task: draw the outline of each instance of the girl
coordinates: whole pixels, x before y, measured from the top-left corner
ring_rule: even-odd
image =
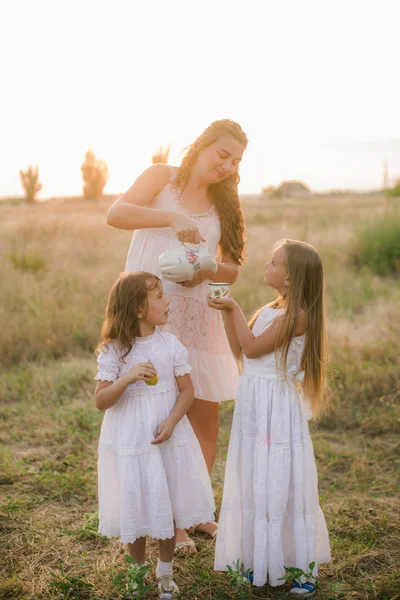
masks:
[[[244,221],[238,193],[239,167],[248,139],[239,124],[227,119],[214,121],[189,147],[178,169],[164,164],[155,164],[142,173],[129,189],[110,208],[106,221],[112,226],[121,229],[134,230],[125,268],[127,272],[145,270],[161,276],[158,261],[160,254],[182,242],[197,243],[204,238],[213,254],[219,254],[219,267],[217,273],[205,271],[199,272],[192,281],[178,283],[163,281],[164,290],[171,302],[171,316],[167,330],[175,335],[188,350],[195,393],[195,398],[187,414],[198,439],[210,473],[215,460],[219,422],[218,413],[219,402],[233,399],[238,379],[238,369],[229,347],[221,316],[207,307],[207,288],[209,279],[233,283],[236,279],[239,267],[243,260],[244,238]],[[196,553],[195,544],[184,530],[177,529],[176,550],[181,553]],[[197,526],[197,531],[214,536],[218,525],[214,522]]]
[[[325,381],[326,344],[324,318],[324,289],[323,266],[318,252],[307,243],[285,239],[275,245],[272,258],[266,265],[264,283],[279,292],[277,299],[259,311],[248,326],[239,306],[232,299],[208,300],[210,306],[223,312],[227,333],[233,353],[238,357],[243,353],[243,370],[239,383],[227,459],[223,497],[216,548],[215,569],[226,570],[228,565],[234,566],[238,559],[246,571],[252,569],[254,586],[263,586],[267,582],[276,587],[285,573],[284,565],[300,568],[307,572],[310,562],[320,563],[330,561],[330,548],[325,520],[319,505],[316,467],[307,419],[318,414],[323,396]],[[314,577],[301,585],[294,583],[290,592],[306,598],[314,593]],[[318,574],[315,566],[313,576]]]
[[[95,398],[97,408],[106,411],[102,425],[99,446],[98,474],[99,500],[99,532],[107,537],[120,536],[122,543],[128,544],[129,553],[137,564],[145,563],[146,535],[159,540],[159,558],[156,572],[160,598],[172,599],[178,588],[172,578],[172,562],[175,544],[175,526],[184,528],[213,520],[214,504],[212,491],[206,465],[197,439],[186,415],[193,400],[193,390],[187,351],[173,334],[158,332],[157,327],[167,324],[169,302],[164,296],[159,278],[148,272],[122,273],[112,287],[109,297],[98,352],[98,371]]]

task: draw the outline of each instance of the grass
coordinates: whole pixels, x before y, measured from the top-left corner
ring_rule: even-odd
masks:
[[[109,600],[117,598],[113,582],[126,567],[123,550],[118,541],[105,538],[97,533],[96,465],[98,436],[103,414],[95,410],[92,397],[95,362],[93,355],[109,287],[123,267],[131,234],[106,227],[103,220],[109,202],[89,203],[76,201],[72,204],[57,202],[31,207],[8,204],[0,208],[3,212],[0,250],[4,274],[0,291],[0,363],[6,367],[0,374],[0,564],[0,599],[39,600],[70,597]],[[327,272],[328,329],[331,342],[332,410],[312,430],[319,477],[320,498],[329,529],[333,561],[322,566],[316,599],[391,600],[400,599],[400,516],[398,494],[400,412],[399,311],[400,290],[397,279],[379,274],[369,261],[360,269],[352,259],[360,230],[386,217],[384,199],[363,197],[315,198],[299,205],[293,202],[274,204],[253,201],[245,204],[250,259],[242,268],[233,292],[248,315],[273,297],[262,284],[264,265],[273,242],[282,237],[302,238],[319,247]],[[219,600],[245,598],[287,600],[287,588],[238,588],[236,576],[212,571],[214,543],[200,534],[194,536],[199,552],[195,557],[175,559],[176,578],[183,591],[182,600]],[[226,452],[234,402],[223,403],[217,460],[212,478],[217,506],[221,503]],[[40,256],[46,265],[42,268],[26,268],[9,258],[15,250],[15,239],[24,240],[18,257]],[[156,543],[149,543],[150,585],[155,583]],[[147,597],[157,598],[154,587]]]
[[[373,222],[369,222],[358,230],[357,239],[354,248],[354,261],[358,266],[368,265],[373,272],[378,275],[398,275],[400,272],[400,215],[398,208],[394,208]]]

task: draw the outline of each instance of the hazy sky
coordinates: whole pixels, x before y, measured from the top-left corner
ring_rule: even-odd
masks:
[[[30,163],[38,163],[43,187],[42,196],[81,193],[80,164],[89,145],[109,165],[110,177],[106,192],[119,192],[127,188],[151,160],[151,155],[160,143],[171,143],[170,162],[179,164],[181,152],[212,120],[229,117],[239,121],[251,140],[241,168],[241,192],[258,192],[263,185],[278,184],[284,179],[302,179],[314,189],[346,187],[363,189],[382,185],[383,161],[388,160],[390,177],[400,176],[400,139],[399,28],[400,4],[397,0],[258,0],[199,0],[133,0],[124,2],[116,0],[0,0],[0,195],[21,194],[18,170]]]

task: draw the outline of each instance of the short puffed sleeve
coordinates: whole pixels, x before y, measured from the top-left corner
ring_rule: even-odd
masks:
[[[175,336],[173,336],[173,350],[174,372],[175,376],[183,376],[189,373],[193,370],[192,369],[188,362],[188,353],[187,349],[183,346]]]
[[[98,367],[98,372],[95,377],[96,380],[105,381],[110,381],[114,382],[118,378],[120,371],[120,362],[113,344],[110,343],[103,347],[100,352],[97,359]]]

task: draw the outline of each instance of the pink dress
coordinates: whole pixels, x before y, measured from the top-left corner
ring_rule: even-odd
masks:
[[[171,302],[170,307],[169,323],[163,330],[176,335],[180,341],[188,350],[196,398],[216,402],[227,400],[234,398],[238,381],[238,370],[236,362],[231,352],[225,331],[221,313],[207,306],[208,279],[194,288],[188,288],[162,278],[159,266],[159,256],[165,251],[180,244],[173,229],[168,227],[136,230],[133,234],[127,258],[125,270],[131,272],[142,270],[154,273],[162,279],[164,291]],[[221,233],[219,217],[214,206],[205,214],[194,214],[185,207],[179,187],[174,183],[175,169],[171,167],[171,180],[163,190],[150,202],[149,207],[182,212],[191,218],[197,225],[211,252],[216,256]]]

